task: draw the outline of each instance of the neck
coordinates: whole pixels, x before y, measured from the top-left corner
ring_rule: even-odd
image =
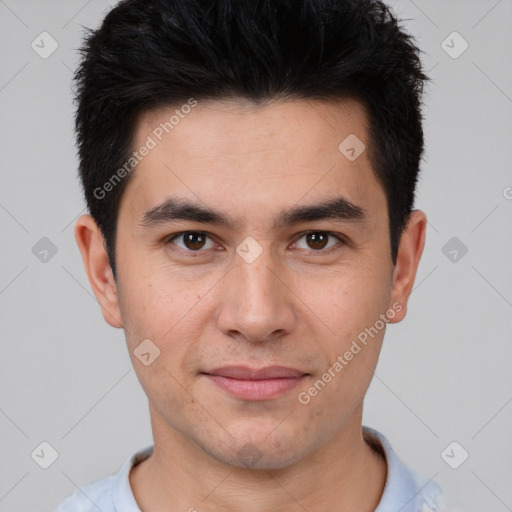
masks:
[[[196,510],[200,512],[211,512],[221,510],[228,512],[243,510],[250,512],[260,512],[271,510],[278,512],[287,512],[292,508],[318,512],[330,511],[347,512],[355,510],[372,511],[377,507],[383,492],[387,473],[385,459],[364,440],[361,427],[362,406],[341,431],[311,455],[290,466],[280,469],[258,470],[233,467],[213,458],[191,442],[169,427],[152,411],[154,446],[153,455],[133,468],[130,474],[130,483],[139,508],[156,512],[174,510]]]

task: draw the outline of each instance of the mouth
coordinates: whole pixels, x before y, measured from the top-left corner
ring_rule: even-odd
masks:
[[[241,366],[229,366],[201,373],[217,386],[229,394],[245,400],[266,400],[277,397],[294,388],[306,378],[309,374],[296,369],[279,366],[274,366],[258,369]]]

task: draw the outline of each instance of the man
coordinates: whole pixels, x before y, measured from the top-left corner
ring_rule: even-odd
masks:
[[[82,184],[90,214],[77,219],[75,234],[89,280],[109,325],[124,329],[132,363],[149,402],[154,444],[130,457],[117,474],[85,486],[61,504],[57,511],[100,510],[104,512],[223,511],[438,511],[444,507],[441,487],[417,474],[398,458],[384,435],[362,424],[363,400],[378,360],[386,325],[403,320],[425,241],[426,216],[412,207],[423,147],[421,97],[424,81],[418,50],[383,3],[369,0],[124,0],[84,42],[83,59],[76,76],[78,108],[76,122]]]

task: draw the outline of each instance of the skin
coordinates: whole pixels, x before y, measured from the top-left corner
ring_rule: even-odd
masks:
[[[108,324],[125,330],[127,344],[136,374],[148,397],[155,453],[130,471],[130,482],[140,509],[153,512],[196,509],[200,511],[371,511],[379,504],[386,478],[386,461],[365,442],[361,428],[363,400],[376,367],[385,329],[381,330],[306,406],[298,401],[298,393],[308,390],[349,347],[354,339],[394,305],[402,307],[388,323],[403,320],[425,240],[426,218],[422,211],[414,211],[403,234],[395,267],[391,262],[386,196],[371,167],[367,150],[351,162],[337,148],[349,134],[354,134],[368,146],[366,113],[359,102],[349,99],[332,104],[321,101],[279,101],[263,106],[232,100],[201,101],[138,165],[124,193],[119,210],[117,248],[117,283],[113,277],[100,231],[89,214],[79,217],[74,232],[90,282]],[[226,365],[243,365],[258,368],[274,365],[292,367],[309,374],[296,388],[270,400],[250,401],[232,397],[199,373]],[[239,222],[235,229],[182,220],[147,229],[139,224],[145,212],[173,195],[219,210]],[[319,220],[273,229],[272,224],[279,212],[341,196],[367,211],[365,221]],[[148,111],[138,122],[134,147],[140,147],[154,128],[171,116],[176,106]],[[165,244],[164,239],[184,231],[207,231],[205,247],[194,253],[179,237]],[[144,339],[150,339],[160,349],[160,356],[147,367],[136,358],[133,352]],[[235,252],[238,245],[251,235],[263,249],[260,256],[249,264]],[[346,244],[330,237],[327,248],[319,248],[304,235],[304,231],[327,231],[345,236]],[[237,454],[248,442],[256,447],[260,457],[252,467],[244,466]]]

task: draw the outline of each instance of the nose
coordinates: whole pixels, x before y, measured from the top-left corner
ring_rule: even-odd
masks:
[[[267,342],[285,335],[293,331],[297,320],[294,304],[296,298],[284,273],[281,265],[275,263],[269,250],[265,249],[255,261],[249,262],[236,255],[234,265],[232,269],[221,282],[222,287],[220,310],[217,317],[218,327],[224,334],[233,337],[246,338],[249,342],[257,343]]]

